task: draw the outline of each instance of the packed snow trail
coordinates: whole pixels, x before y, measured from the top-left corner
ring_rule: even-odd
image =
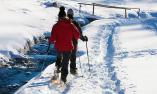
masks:
[[[148,28],[149,26],[153,27],[150,23],[150,20],[146,20],[146,22],[149,22],[149,23],[145,23],[142,20],[140,24],[138,24],[123,26],[117,28],[117,34],[115,34],[114,38],[116,50],[115,54],[116,53],[114,62],[114,66],[116,66],[116,69],[118,77],[121,81],[121,85],[125,88],[125,94],[155,94],[155,92],[157,92],[156,84],[157,84],[156,78],[157,79],[156,73],[157,59],[156,61],[157,51],[157,41],[156,30],[153,30],[155,27],[152,29]],[[153,21],[152,25],[154,23]],[[147,24],[147,29],[146,27]]]

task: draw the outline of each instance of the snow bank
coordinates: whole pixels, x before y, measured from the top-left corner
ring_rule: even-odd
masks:
[[[29,47],[28,46],[32,44],[34,40],[32,40],[36,37],[44,36],[43,35],[43,33],[51,30],[52,25],[55,23],[57,17],[58,9],[56,8],[55,7],[53,11],[47,8],[45,10],[45,8],[40,6],[40,2],[37,2],[37,0],[18,0],[20,1],[13,0],[9,1],[7,0],[4,0],[0,1],[0,13],[1,11],[0,18],[0,45],[0,53],[7,57],[8,58],[12,58],[10,54],[16,54],[20,56],[21,52],[19,52],[25,49],[28,50]]]

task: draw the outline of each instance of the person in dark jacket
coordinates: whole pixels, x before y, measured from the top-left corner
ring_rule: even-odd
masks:
[[[56,49],[57,53],[57,59],[55,65],[59,71],[60,67],[61,69],[61,81],[66,82],[66,78],[68,74],[68,63],[71,56],[71,53],[74,48],[73,43],[72,45],[72,41],[73,39],[78,40],[80,36],[80,34],[78,30],[75,26],[71,21],[70,19],[66,18],[65,8],[64,7],[60,7],[60,11],[58,15],[58,21],[52,28],[51,35],[49,39],[49,43],[54,43],[54,48]]]
[[[70,59],[70,63],[71,61],[70,66],[70,70],[71,74],[75,74],[73,75],[77,74],[76,61],[76,57],[77,51],[78,39],[77,41],[74,37],[73,39],[74,50],[73,48],[72,53]],[[68,9],[67,14],[67,15],[72,21],[75,26],[76,26],[80,33],[80,39],[83,41],[88,41],[88,40],[87,36],[83,36],[83,34],[79,23],[73,19],[74,13],[75,12],[71,9]]]

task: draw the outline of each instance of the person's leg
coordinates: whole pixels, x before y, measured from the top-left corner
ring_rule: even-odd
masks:
[[[73,49],[72,54],[70,58],[71,63],[70,64],[70,73],[72,74],[76,74],[77,73],[76,62],[76,57],[77,49],[78,41],[77,40],[73,40],[74,50]]]
[[[61,80],[64,82],[66,82],[66,78],[68,74],[68,67],[70,56],[71,56],[71,52],[64,52],[63,55],[62,65],[61,74]]]
[[[71,64],[70,62],[70,68],[74,68],[75,70],[76,66],[76,50],[73,50],[71,55],[70,60]]]
[[[57,51],[57,56],[55,65],[57,69],[57,72],[60,72],[61,65],[62,57],[63,59],[62,54],[63,53],[58,52]]]
[[[76,69],[77,71],[76,64],[76,54],[77,50],[75,50],[77,49],[73,50],[70,58],[71,63],[70,64],[70,71],[72,74],[76,74]]]

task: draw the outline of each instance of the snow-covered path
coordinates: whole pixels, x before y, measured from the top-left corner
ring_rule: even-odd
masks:
[[[117,68],[116,68],[118,76],[118,77],[121,81],[121,85],[124,86],[125,90],[125,94],[155,94],[156,91],[157,93],[156,83],[157,85],[157,76],[154,74],[156,74],[157,58],[156,60],[157,52],[157,39],[156,32],[150,29],[145,29],[143,24],[142,23],[140,24],[123,26],[119,27],[117,31],[118,31],[116,35],[115,33],[115,42],[116,52],[115,59],[114,63]]]

